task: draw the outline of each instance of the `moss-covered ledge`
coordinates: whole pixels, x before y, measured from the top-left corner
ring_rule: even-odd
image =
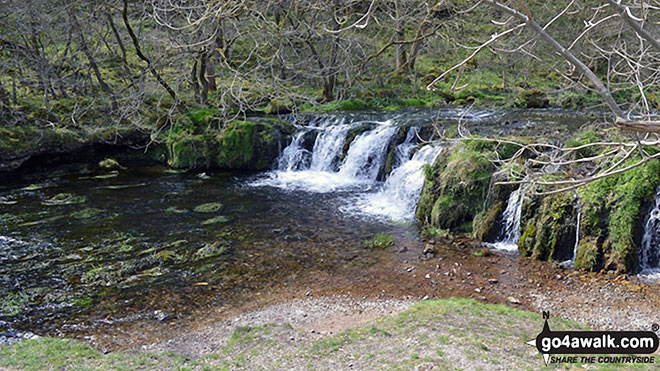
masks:
[[[0,172],[14,170],[20,167],[27,161],[36,157],[47,156],[49,161],[53,161],[60,155],[74,155],[79,152],[84,159],[90,157],[87,149],[96,145],[101,145],[117,147],[127,147],[147,144],[150,138],[149,132],[138,128],[132,127],[87,128],[56,126],[9,126],[0,128]]]
[[[169,166],[181,169],[206,169],[211,168],[241,170],[263,170],[268,169],[279,154],[280,150],[285,147],[295,129],[291,124],[275,118],[256,118],[249,121],[234,120],[224,123],[208,124],[204,119],[192,123],[185,121],[177,123],[164,139],[168,150],[167,162]],[[205,128],[201,128],[203,122],[207,123]]]
[[[495,238],[497,221],[503,209],[502,205],[511,189],[500,187],[493,187],[492,177],[496,170],[493,160],[497,158],[508,158],[519,147],[511,145],[476,139],[460,140],[454,144],[446,147],[433,164],[425,168],[425,181],[416,212],[416,216],[419,222],[426,226],[447,229],[456,232],[476,232],[480,238]]]

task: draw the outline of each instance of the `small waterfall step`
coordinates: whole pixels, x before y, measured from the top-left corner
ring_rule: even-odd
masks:
[[[502,215],[503,227],[500,233],[500,236],[496,242],[489,245],[497,249],[512,251],[517,251],[517,247],[518,241],[521,237],[520,228],[524,198],[527,191],[527,186],[522,184],[519,188],[511,193],[507,202],[507,206]]]
[[[660,185],[656,192],[654,207],[650,211],[646,221],[639,256],[640,276],[656,280],[660,278]]]
[[[253,182],[252,186],[270,186],[290,190],[297,190],[320,193],[337,192],[351,192],[346,195],[346,205],[340,206],[340,210],[349,214],[367,215],[389,220],[408,221],[414,219],[414,213],[424,182],[423,166],[434,161],[442,148],[437,145],[419,145],[419,127],[412,126],[407,129],[406,138],[393,149],[392,169],[383,182],[379,181],[379,174],[383,173],[391,146],[403,125],[394,119],[379,122],[375,121],[354,120],[345,117],[339,118],[330,116],[301,126],[293,136],[291,143],[283,149],[276,164],[276,168],[267,175]],[[349,137],[353,138],[343,159],[342,155]],[[361,131],[355,138],[349,134],[357,129]],[[312,136],[307,134],[315,134],[313,146],[310,145]],[[367,128],[362,133],[361,128]]]

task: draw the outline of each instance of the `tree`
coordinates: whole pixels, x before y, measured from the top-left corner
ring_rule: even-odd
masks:
[[[526,151],[535,157],[528,164],[523,179],[498,184],[517,184],[528,183],[550,187],[544,194],[566,191],[596,180],[632,169],[660,157],[660,152],[648,152],[649,147],[659,147],[660,141],[656,133],[660,132],[660,123],[649,102],[649,96],[657,94],[660,80],[660,52],[656,27],[658,20],[660,7],[643,2],[632,5],[627,5],[615,0],[591,4],[586,7],[589,18],[582,20],[586,28],[565,47],[552,34],[552,25],[570,12],[574,15],[580,11],[575,1],[571,1],[542,26],[538,23],[529,7],[521,0],[516,0],[512,6],[492,0],[484,0],[477,3],[490,7],[507,16],[503,22],[492,20],[496,24],[510,27],[506,30],[492,35],[489,40],[480,45],[465,59],[440,75],[426,87],[432,90],[435,83],[466,64],[480,52],[489,49],[497,53],[517,52],[526,54],[538,62],[548,64],[570,81],[597,91],[613,115],[612,123],[623,130],[636,132],[627,134],[628,141],[593,143],[571,148],[564,148],[545,143],[524,144],[518,143],[520,150],[512,157],[503,162],[502,171],[510,171],[515,167],[510,165],[519,160]],[[541,56],[533,51],[539,38],[569,65],[568,72],[559,71],[555,55],[547,52]],[[576,176],[566,171],[567,167],[583,161],[600,161],[601,166],[593,167]],[[607,149],[592,158],[575,158],[575,154],[586,147],[595,147]],[[517,35],[509,49],[495,48],[495,44],[512,35]],[[565,179],[551,181],[542,179],[549,171],[563,175]],[[597,66],[605,65],[607,69],[599,74],[587,65],[591,62]],[[624,106],[612,95],[614,90],[627,93],[618,95],[623,101]],[[579,54],[574,52],[579,46],[583,47]],[[522,23],[508,26],[515,20]],[[636,100],[631,91],[638,91]],[[637,161],[629,163],[636,155]],[[466,11],[474,11],[475,5]],[[539,171],[538,165],[545,165]],[[522,174],[510,174],[518,177]]]

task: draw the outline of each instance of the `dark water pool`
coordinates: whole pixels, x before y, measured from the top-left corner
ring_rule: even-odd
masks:
[[[392,234],[397,241],[414,240],[417,232],[413,225],[383,223],[345,215],[338,211],[348,201],[343,192],[318,194],[249,185],[257,175],[239,175],[227,173],[200,174],[177,172],[153,164],[125,164],[128,168],[109,171],[94,165],[64,165],[48,170],[5,176],[0,183],[0,331],[9,328],[33,331],[42,334],[57,334],[81,331],[93,326],[153,316],[176,316],[205,303],[231,302],[239,293],[250,292],[283,280],[295,280],[299,273],[311,270],[330,272],[348,264],[358,265],[373,262],[375,252],[364,247],[362,241],[383,231]],[[213,287],[213,291],[189,291],[194,286]]]

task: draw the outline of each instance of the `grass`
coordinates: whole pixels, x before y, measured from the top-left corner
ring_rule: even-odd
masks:
[[[393,245],[394,244],[394,240],[392,236],[388,234],[379,234],[368,240],[363,241],[363,245],[368,248],[375,249],[383,249]]]
[[[423,365],[432,365],[441,369],[486,369],[504,366],[511,369],[544,369],[540,353],[523,343],[533,338],[542,330],[543,320],[539,314],[516,309],[500,304],[484,304],[471,299],[450,299],[422,301],[398,315],[383,318],[321,339],[287,325],[269,324],[253,327],[238,327],[220,350],[196,360],[172,353],[158,354],[143,352],[121,352],[102,354],[86,344],[71,340],[48,338],[24,341],[17,344],[0,346],[0,366],[25,370],[60,369],[117,369],[121,370],[144,369],[285,369],[298,368],[315,369],[347,368],[350,362],[352,369],[414,369]],[[574,322],[552,318],[551,325],[554,330],[583,330],[588,328]],[[596,369],[614,369],[618,365],[589,365]],[[648,365],[633,365],[639,369],[649,369]],[[555,364],[545,369],[558,369]],[[570,367],[582,367],[577,363]]]

